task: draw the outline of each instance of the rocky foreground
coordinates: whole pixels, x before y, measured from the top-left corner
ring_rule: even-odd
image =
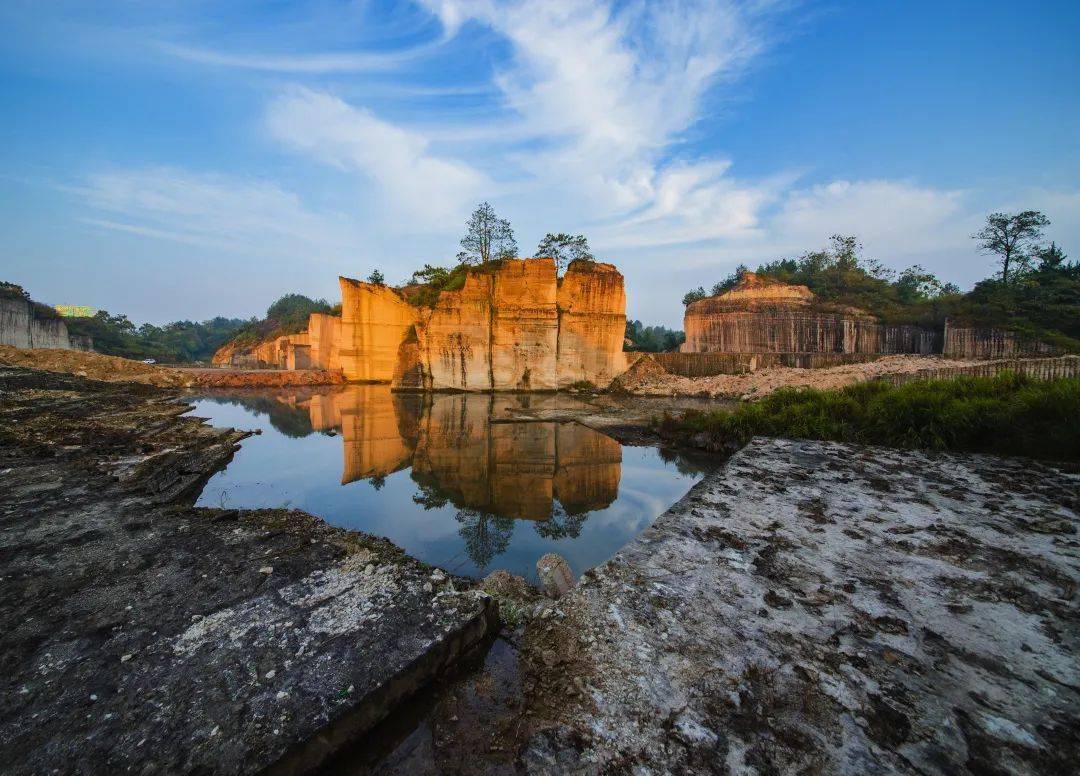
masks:
[[[198,419],[179,417],[187,408],[150,386],[104,384],[66,375],[0,368],[0,693],[0,759],[5,773],[205,773],[302,772],[312,769],[496,628],[494,603],[483,592],[456,592],[451,578],[408,557],[385,540],[332,528],[307,514],[281,510],[246,511],[194,509],[188,505],[207,477],[230,459],[244,433],[210,428]]]
[[[529,628],[530,709],[544,721],[524,749],[524,766],[533,773],[1067,773],[1080,761],[1080,618],[1076,604],[1080,570],[1080,476],[1020,459],[922,454],[835,444],[757,439],[737,454],[722,471],[705,479],[611,561],[587,573],[575,591]]]

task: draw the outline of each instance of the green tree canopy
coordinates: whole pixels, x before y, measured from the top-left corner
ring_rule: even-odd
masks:
[[[553,234],[549,233],[539,242],[535,255],[539,257],[549,257],[555,261],[557,273],[561,273],[574,261],[593,261],[594,257],[590,250],[586,237],[581,234],[574,236],[564,233]]]
[[[462,250],[456,255],[460,264],[485,264],[494,260],[512,258],[517,255],[518,249],[510,223],[506,220],[498,217],[490,204],[483,201],[472,214],[466,224],[466,233],[460,242]]]

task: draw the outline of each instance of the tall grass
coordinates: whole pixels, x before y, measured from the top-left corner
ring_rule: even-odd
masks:
[[[754,436],[817,439],[908,448],[996,453],[1059,460],[1080,460],[1080,378],[1042,381],[1006,372],[995,377],[912,382],[896,388],[885,382],[867,382],[829,391],[783,389],[755,403],[740,405],[736,410],[707,413],[692,411],[680,417],[665,416],[659,423],[660,434],[669,440],[717,450],[740,446]]]

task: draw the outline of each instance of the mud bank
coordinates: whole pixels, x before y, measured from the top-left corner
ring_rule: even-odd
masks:
[[[340,373],[313,369],[301,370],[265,370],[215,369],[192,367],[165,367],[125,358],[84,351],[50,348],[22,348],[0,345],[0,365],[68,374],[106,382],[129,382],[165,388],[254,388],[300,386],[316,386],[342,384],[346,381]]]
[[[101,383],[66,375],[0,367],[0,694],[0,758],[7,773],[80,772],[308,772],[492,632],[496,626],[495,606],[487,594],[454,590],[454,580],[408,557],[384,539],[335,529],[304,513],[282,510],[193,509],[188,505],[205,480],[232,457],[243,432],[210,428],[160,391],[146,386]]]
[[[609,562],[595,569],[545,616],[528,624],[525,670],[532,734],[523,754],[523,767],[532,773],[669,772],[845,773],[1063,773],[1080,758],[1080,689],[1077,671],[1080,624],[1075,598],[1080,575],[1077,508],[1080,477],[1029,461],[981,456],[931,455],[826,443],[757,439],[732,458],[725,469],[708,477]]]

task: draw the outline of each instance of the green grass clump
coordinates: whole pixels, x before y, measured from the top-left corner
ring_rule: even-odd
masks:
[[[916,449],[981,452],[1059,460],[1080,460],[1080,378],[1043,381],[1007,372],[991,378],[968,378],[913,382],[898,387],[879,381],[857,384],[831,391],[782,389],[755,403],[741,405],[732,411],[703,412],[691,411],[679,417],[666,416],[657,423],[660,434],[670,441],[718,450],[735,448],[758,436],[815,439]]]

